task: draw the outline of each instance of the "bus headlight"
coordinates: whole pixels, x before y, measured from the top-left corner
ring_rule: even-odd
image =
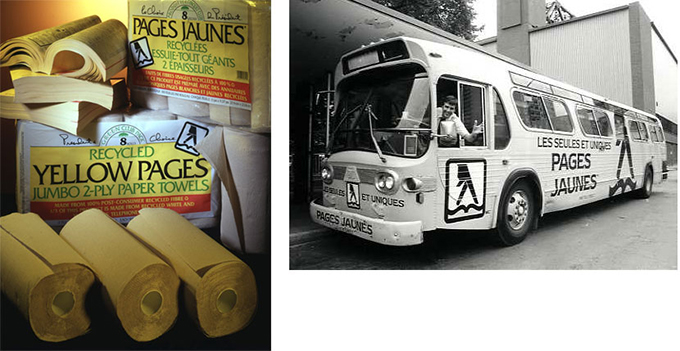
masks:
[[[418,178],[413,177],[409,177],[404,180],[404,182],[403,186],[406,191],[410,192],[414,192],[419,190],[423,185],[423,181]]]
[[[394,178],[391,176],[389,175],[384,177],[385,181],[385,188],[388,190],[392,190],[394,187]]]
[[[379,172],[376,176],[375,181],[375,185],[378,190],[383,193],[392,194],[396,192],[397,188],[397,184],[398,180],[396,175],[389,173],[383,172]]]
[[[333,172],[331,167],[327,165],[324,165],[321,170],[321,177],[324,183],[328,184],[332,183],[333,177]]]

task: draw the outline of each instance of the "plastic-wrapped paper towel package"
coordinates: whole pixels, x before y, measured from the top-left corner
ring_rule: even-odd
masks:
[[[168,109],[171,113],[188,117],[208,116],[215,120],[228,125],[249,126],[253,131],[270,132],[270,67],[271,55],[270,42],[271,0],[203,0],[178,3],[174,0],[130,0],[128,37],[130,42],[129,82],[133,102],[147,108],[156,109]],[[230,116],[238,116],[237,123],[232,123]]]
[[[209,135],[198,144],[197,148],[201,153],[213,166],[217,171],[222,183],[221,241],[228,247],[241,252],[252,253],[263,253],[269,251],[270,215],[270,147],[271,141],[268,135],[252,133],[235,128],[227,127],[217,127]]]
[[[17,201],[19,212],[35,212],[51,226],[62,226],[71,218],[86,209],[99,208],[121,223],[127,223],[141,208],[150,207],[170,208],[181,214],[201,229],[218,225],[221,190],[219,180],[213,167],[195,148],[196,144],[208,135],[214,127],[196,120],[178,120],[176,116],[168,111],[138,110],[134,112],[113,113],[111,117],[118,122],[92,122],[78,137],[44,125],[27,121],[20,121],[18,125],[17,150]]]

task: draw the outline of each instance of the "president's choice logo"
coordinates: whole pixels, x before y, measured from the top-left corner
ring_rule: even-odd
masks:
[[[482,217],[485,209],[486,175],[486,160],[458,160],[452,159],[447,161],[446,172],[445,222],[452,223]]]
[[[361,196],[359,183],[347,182],[347,205],[349,208],[360,209],[360,202]]]
[[[148,41],[146,37],[143,37],[136,40],[130,42],[130,52],[135,68],[139,69],[144,67],[149,66],[154,64],[154,60],[152,56],[151,51],[149,47]]]

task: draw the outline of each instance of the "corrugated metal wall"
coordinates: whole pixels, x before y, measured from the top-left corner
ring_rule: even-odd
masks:
[[[654,80],[656,105],[656,112],[677,124],[678,121],[677,110],[678,83],[677,78],[678,69],[676,63],[656,33],[652,30],[652,43],[654,74]]]
[[[531,66],[544,74],[622,103],[632,105],[631,59],[630,48],[630,32],[628,14],[628,10],[623,10],[548,28],[530,33],[531,51]]]

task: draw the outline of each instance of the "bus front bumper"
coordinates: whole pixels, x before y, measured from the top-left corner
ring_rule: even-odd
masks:
[[[310,202],[310,215],[313,221],[329,228],[351,234],[367,240],[382,244],[396,246],[407,246],[421,244],[423,240],[422,221],[398,222],[385,221],[381,219],[373,218],[328,207],[322,205],[317,203],[318,199]]]

